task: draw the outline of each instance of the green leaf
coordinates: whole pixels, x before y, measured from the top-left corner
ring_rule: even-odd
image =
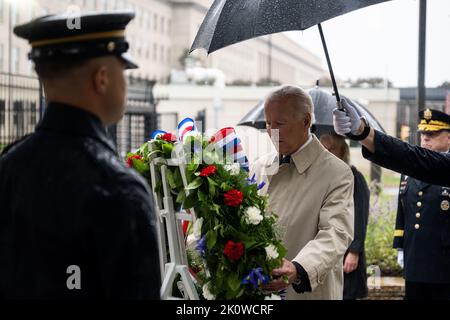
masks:
[[[191,182],[185,189],[186,190],[194,190],[198,188],[202,185],[203,181],[199,176],[198,178],[194,179],[195,180]]]
[[[173,144],[169,143],[163,143],[162,145],[162,149],[165,157],[167,158],[171,158],[172,151],[174,147]]]
[[[236,298],[237,298],[241,297],[244,293],[245,291],[245,287],[242,287],[239,292],[236,296]]]
[[[145,158],[147,157],[149,152],[148,143],[144,143],[138,150],[139,153]]]
[[[161,181],[157,181],[155,186],[154,188],[154,192],[160,194],[162,194],[163,190],[162,189],[162,185]]]
[[[189,163],[187,166],[187,171],[192,172],[198,171],[197,170],[199,166],[199,164],[197,163]]]
[[[236,292],[239,290],[241,285],[241,281],[237,273],[233,273],[229,275],[227,283],[231,291]]]
[[[174,180],[174,175],[171,169],[168,169],[166,172],[166,176],[169,184],[172,189],[175,189],[176,187],[175,178]]]
[[[177,169],[175,170],[174,179],[175,183],[177,187],[179,187],[183,186],[183,183],[181,173],[179,169]]]
[[[184,209],[188,209],[193,208],[195,204],[196,204],[198,200],[197,198],[197,194],[195,193],[190,193],[189,196],[188,195],[183,203],[183,205]]]
[[[211,180],[208,176],[207,181],[208,179],[209,189],[209,194],[212,196],[216,195],[215,194],[215,186],[217,186],[217,182],[216,184],[212,179]]]
[[[198,196],[199,200],[203,202],[206,201],[207,201],[207,195],[200,190],[198,190]]]
[[[178,195],[176,199],[176,202],[179,203],[183,203],[186,199],[186,194],[184,190],[181,190]]]
[[[220,187],[221,189],[226,192],[227,191],[231,190],[232,188],[228,183],[224,182],[220,185]]]
[[[277,247],[277,250],[279,254],[279,257],[285,257],[287,253],[287,248],[286,250],[285,246],[280,243]]]
[[[208,177],[207,178],[209,183],[215,186],[219,186],[218,185],[212,178]]]
[[[138,171],[141,175],[145,175],[148,171],[149,173],[149,165],[141,160],[137,159],[132,159],[133,168]]]
[[[210,209],[218,214],[219,214],[220,210],[220,205],[215,204],[214,202],[210,207]]]
[[[135,153],[129,152],[128,152],[125,158],[125,160],[132,156],[137,155]]]
[[[244,241],[244,245],[247,251],[248,250],[249,250],[253,248],[257,243],[257,241],[253,240],[246,240]]]
[[[206,235],[207,246],[210,251],[215,245],[217,241],[217,235],[215,231],[211,230],[209,230]]]

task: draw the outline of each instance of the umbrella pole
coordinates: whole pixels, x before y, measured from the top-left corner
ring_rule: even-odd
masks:
[[[340,98],[333,70],[326,43],[321,24],[319,22],[318,26],[325,54],[332,83],[334,92],[336,97],[336,101],[338,102],[338,108],[342,110],[342,107],[340,103]]]

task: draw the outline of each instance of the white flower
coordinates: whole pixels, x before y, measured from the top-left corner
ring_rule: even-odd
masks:
[[[203,295],[205,299],[210,300],[215,300],[216,297],[210,292],[209,287],[209,283],[208,283],[204,285],[202,289],[203,291]]]
[[[245,212],[245,221],[249,224],[258,225],[263,219],[263,217],[260,210],[258,208],[254,207],[249,207]]]
[[[266,295],[265,300],[281,300],[281,297],[278,295],[273,294],[271,296],[267,296]]]
[[[240,172],[240,164],[238,163],[235,163],[231,164],[226,164],[224,167],[226,171],[230,172],[231,175],[238,175]]]
[[[201,233],[203,221],[203,218],[198,218],[194,224],[193,229],[193,234],[196,240],[200,240],[201,238]]]
[[[265,246],[265,250],[267,255],[267,259],[270,260],[278,258],[279,254],[276,247],[272,244],[266,247]]]

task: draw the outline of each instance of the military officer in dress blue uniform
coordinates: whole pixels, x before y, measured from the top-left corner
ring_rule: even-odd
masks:
[[[126,99],[125,69],[137,67],[127,54],[129,45],[125,37],[125,28],[135,15],[131,12],[112,12],[96,14],[87,14],[76,17],[65,15],[50,15],[16,27],[14,31],[16,35],[29,41],[31,48],[29,56],[43,85],[48,104],[44,115],[35,132],[4,150],[0,157],[0,299],[159,299],[161,282],[154,208],[147,184],[137,173],[124,165],[124,161],[118,157],[114,144],[108,139],[106,127],[118,122],[123,116]],[[72,19],[79,19],[79,28],[69,28]]]
[[[399,264],[404,264],[405,292],[405,299],[409,300],[426,299],[450,299],[450,188],[428,183],[406,176],[402,176],[399,190],[398,207],[394,240],[394,248],[398,248]],[[419,113],[420,121],[418,127],[421,137],[421,147],[438,152],[448,152],[450,148],[450,116],[437,110],[427,109]]]

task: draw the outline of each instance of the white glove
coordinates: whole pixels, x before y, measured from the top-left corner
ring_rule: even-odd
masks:
[[[341,103],[345,110],[345,111],[340,110],[336,107],[333,111],[333,120],[334,130],[340,135],[345,135],[349,133],[354,134],[357,132],[361,125],[361,121],[360,117],[357,112],[354,104],[349,100],[342,98]]]
[[[397,261],[398,265],[402,268],[404,268],[404,254],[403,250],[398,250]]]

